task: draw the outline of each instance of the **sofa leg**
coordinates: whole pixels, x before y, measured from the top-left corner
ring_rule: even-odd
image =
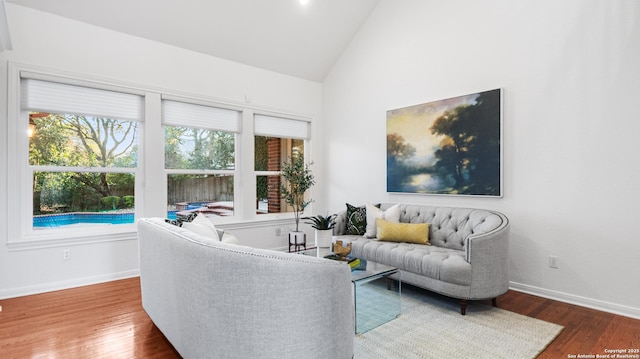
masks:
[[[461,315],[466,315],[467,301],[468,300],[463,299],[459,302],[461,303]]]
[[[493,298],[492,301],[492,305],[493,307],[497,307],[497,298]]]

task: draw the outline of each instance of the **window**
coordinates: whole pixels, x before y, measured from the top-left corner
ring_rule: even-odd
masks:
[[[179,101],[163,100],[163,112],[165,163],[165,169],[167,177],[167,200],[168,216],[172,218],[177,214],[186,214],[195,210],[203,212],[209,216],[234,216],[234,189],[236,162],[236,133],[240,131],[241,111]]]
[[[305,121],[262,115],[254,115],[255,135],[254,156],[256,176],[256,214],[291,212],[293,209],[287,207],[280,197],[280,185],[282,180],[280,174],[281,164],[294,156],[304,156],[305,141],[308,137],[309,124]]]
[[[189,98],[102,80],[96,81],[84,80],[79,76],[45,73],[35,67],[9,64],[9,78],[8,107],[9,114],[7,144],[11,154],[8,158],[7,185],[12,188],[7,199],[16,223],[7,229],[9,246],[18,249],[73,243],[130,239],[135,237],[135,219],[144,216],[176,216],[177,212],[203,211],[210,217],[218,217],[218,223],[227,224],[247,221],[242,226],[253,226],[252,221],[287,220],[292,217],[280,197],[280,165],[293,155],[309,155],[309,119],[292,115],[273,116],[254,106],[226,103],[200,98]],[[278,213],[283,216],[264,216]]]
[[[109,224],[114,225],[134,223],[136,176],[138,165],[138,136],[142,110],[142,98],[137,95],[28,78],[21,79],[21,108],[24,121],[28,121],[29,130],[27,174],[31,181],[32,194],[31,209],[32,217],[31,230],[67,228],[71,225]]]

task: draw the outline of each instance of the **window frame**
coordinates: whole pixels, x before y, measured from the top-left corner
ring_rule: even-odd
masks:
[[[236,110],[241,112],[240,131],[235,134],[235,170],[209,170],[210,174],[234,175],[234,216],[216,218],[214,222],[230,229],[263,228],[266,222],[275,225],[286,225],[294,219],[292,212],[257,215],[256,210],[256,173],[254,165],[254,115],[259,114],[303,121],[308,125],[308,138],[304,140],[305,161],[311,158],[312,116],[293,111],[279,110],[243,101],[234,101],[181,92],[173,90],[80,74],[9,61],[7,79],[8,88],[7,101],[7,149],[16,155],[7,155],[7,187],[15,190],[8,191],[7,199],[9,212],[14,219],[13,224],[6,229],[8,250],[15,251],[90,243],[135,240],[137,236],[135,224],[124,224],[101,227],[101,231],[95,231],[95,226],[33,230],[33,205],[32,170],[29,160],[28,111],[21,110],[21,74],[26,73],[38,79],[86,87],[134,94],[142,97],[142,116],[138,123],[138,168],[122,168],[123,172],[135,173],[135,218],[161,216],[167,216],[167,173],[186,173],[203,174],[203,171],[167,170],[164,165],[164,132],[162,120],[162,99],[169,99]],[[97,172],[110,171],[114,168],[100,168]],[[44,170],[43,165],[34,170]]]
[[[163,94],[161,97],[161,126],[163,135],[162,146],[162,158],[165,186],[164,199],[165,207],[168,211],[168,202],[167,198],[168,184],[168,176],[172,174],[214,175],[233,176],[233,196],[234,210],[233,215],[222,218],[216,218],[216,223],[229,222],[238,221],[241,217],[236,207],[240,202],[240,197],[239,193],[240,188],[238,183],[241,175],[239,171],[239,155],[240,148],[239,143],[243,129],[242,121],[244,108],[221,103],[193,98]],[[230,133],[234,133],[234,165],[233,169],[167,169],[164,156],[166,143],[165,130],[165,126],[181,127],[197,129],[203,129]],[[201,107],[206,107],[214,110],[231,111],[237,111],[238,115],[237,124],[231,125],[228,120],[224,123],[219,123],[212,125],[207,124],[205,119],[201,119],[197,120],[192,123],[179,121],[166,121],[165,116],[165,102],[171,102],[178,103],[182,106],[186,106],[193,105]]]
[[[271,136],[282,139],[287,140],[287,144],[286,148],[281,148],[281,163],[284,159],[282,157],[291,153],[293,148],[293,140],[299,140],[303,141],[304,150],[303,155],[304,162],[310,162],[310,155],[311,121],[305,118],[280,113],[266,112],[253,112],[253,119],[252,144],[257,136],[267,137]],[[282,171],[255,170],[255,150],[251,153],[254,157],[252,161],[253,167],[253,179],[257,182],[257,176],[280,176],[280,181],[282,181]],[[290,211],[275,213],[265,213],[257,214],[257,208],[254,208],[255,217],[262,218],[270,218],[277,219],[286,218],[293,216],[294,212]],[[266,119],[272,122],[282,120],[281,123],[277,124],[274,131],[272,127],[266,131],[259,131],[256,118]],[[288,206],[281,197],[280,204],[281,208],[288,208]],[[254,196],[257,201],[257,183],[254,183]],[[294,124],[293,129],[286,128],[286,122]],[[311,196],[308,192],[304,197]]]
[[[31,79],[66,85],[77,86],[139,96],[141,101],[141,113],[144,114],[144,92],[95,80],[78,78],[53,71],[45,71],[27,66],[10,63],[8,80],[9,88],[17,91],[9,91],[7,132],[16,136],[8,136],[8,147],[16,150],[15,156],[10,156],[8,163],[8,170],[15,169],[18,176],[9,176],[8,185],[16,190],[8,193],[8,203],[15,203],[16,225],[9,228],[7,243],[11,249],[16,249],[46,247],[70,243],[129,239],[135,230],[135,224],[125,224],[100,226],[100,234],[96,235],[96,226],[85,226],[70,228],[33,228],[33,185],[32,180],[34,172],[83,172],[106,173],[133,173],[135,177],[135,207],[134,218],[140,218],[139,204],[144,202],[142,187],[142,161],[139,157],[136,167],[125,168],[119,167],[90,167],[45,165],[41,166],[29,164],[29,154],[28,119],[30,110],[21,109],[22,97],[22,79]],[[144,115],[134,121],[138,122],[137,146],[143,148]]]

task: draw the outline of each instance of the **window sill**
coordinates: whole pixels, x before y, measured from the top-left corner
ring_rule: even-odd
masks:
[[[65,229],[60,231],[54,230],[33,231],[32,234],[25,236],[18,240],[8,240],[7,245],[9,251],[17,251],[39,249],[73,245],[77,245],[128,240],[133,240],[137,239],[137,234],[135,225],[123,225],[122,228],[113,229],[108,226],[100,226],[100,234],[96,234],[97,227],[92,227],[92,231],[85,228],[81,230]]]
[[[135,224],[130,225],[124,225],[120,228],[114,229],[107,226],[99,228],[104,232],[96,235],[95,227],[91,227],[92,230],[87,230],[86,227],[81,230],[77,231],[70,229],[65,229],[61,232],[53,230],[34,231],[32,235],[24,236],[19,240],[8,241],[7,244],[9,251],[19,251],[41,249],[75,245],[82,245],[107,242],[137,240],[137,232]],[[237,230],[257,228],[290,225],[294,224],[294,219],[291,213],[287,215],[269,215],[264,218],[259,217],[255,219],[239,221],[232,221],[215,223],[215,225],[225,230]]]

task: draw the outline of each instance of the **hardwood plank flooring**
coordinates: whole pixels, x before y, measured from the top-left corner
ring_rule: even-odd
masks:
[[[151,321],[142,308],[141,303],[139,277],[89,286],[23,297],[1,300],[2,310],[0,314],[0,358],[181,358]],[[606,354],[605,350],[620,349],[629,351],[640,349],[640,320],[598,311],[513,291],[498,298],[498,307],[531,317],[559,324],[566,327],[538,358],[567,358],[571,355],[587,355]],[[470,306],[477,305],[471,301]]]
[[[581,355],[585,358],[600,355],[604,357],[608,354],[607,350],[626,350],[625,354],[633,355],[628,358],[640,358],[640,320],[547,299],[514,291],[510,291],[498,299],[498,307],[527,316],[562,325],[564,329],[560,334],[537,358],[568,358],[572,355],[576,355],[575,358]]]
[[[0,301],[2,308],[0,315],[0,358],[180,358],[178,354],[142,309],[139,277],[112,282],[10,299]]]

